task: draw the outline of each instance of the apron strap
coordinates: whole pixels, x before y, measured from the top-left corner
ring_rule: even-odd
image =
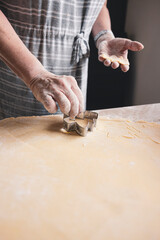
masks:
[[[84,37],[84,32],[81,32],[77,35],[76,36],[74,40],[73,48],[72,57],[72,62],[76,64],[77,63],[84,57],[89,57],[90,53],[90,50],[88,42]]]

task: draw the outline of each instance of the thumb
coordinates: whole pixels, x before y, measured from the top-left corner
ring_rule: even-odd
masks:
[[[133,41],[128,39],[124,39],[125,43],[124,41],[124,45],[122,51],[123,53],[125,50],[138,51],[142,50],[144,47],[142,43],[141,45],[141,43],[137,41]]]

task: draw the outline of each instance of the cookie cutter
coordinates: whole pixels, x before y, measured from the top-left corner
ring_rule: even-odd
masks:
[[[93,128],[97,126],[96,125],[98,117],[98,113],[89,111],[86,111],[81,113],[74,119],[70,119],[70,117],[66,115],[64,115],[63,120],[63,127],[67,132],[76,131],[79,135],[84,136],[86,136],[88,131],[93,131]],[[80,119],[83,120],[87,119],[87,125],[85,127],[80,125],[80,124],[76,122],[76,119]]]

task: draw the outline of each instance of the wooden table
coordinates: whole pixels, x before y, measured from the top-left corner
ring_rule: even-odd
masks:
[[[115,118],[113,119],[119,118],[123,118],[128,119],[133,121],[137,121],[142,120],[150,122],[155,122],[160,123],[160,103],[155,103],[157,104],[151,104],[135,106],[128,107],[116,108],[110,109],[98,110],[99,116],[106,116],[109,118]]]

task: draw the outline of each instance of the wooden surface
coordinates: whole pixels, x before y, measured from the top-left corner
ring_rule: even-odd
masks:
[[[102,110],[98,110],[99,116],[105,116],[109,118],[115,118],[113,119],[119,118],[123,118],[128,119],[133,121],[137,121],[142,120],[150,122],[155,122],[160,123],[160,103],[156,103],[158,104],[153,104],[143,105],[128,107],[118,108]]]
[[[38,117],[24,117],[8,119],[0,122],[0,236],[0,240],[152,240],[160,240],[160,129],[160,125],[153,123],[137,123],[126,121],[109,120],[99,119],[96,129],[85,137],[81,137],[76,134],[68,134],[62,130],[63,116],[42,116]],[[135,120],[159,121],[160,105],[151,105],[98,111],[101,116],[116,118],[124,118]]]

